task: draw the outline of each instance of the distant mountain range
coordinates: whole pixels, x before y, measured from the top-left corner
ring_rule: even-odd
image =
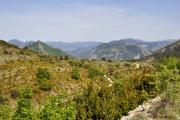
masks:
[[[30,44],[31,43],[33,43],[33,41],[28,41],[24,42],[17,39],[12,39],[8,41],[8,42],[21,48],[22,48]]]
[[[69,54],[74,55],[72,56],[77,56],[77,57],[81,55],[81,53],[82,55],[84,51],[94,48],[103,43],[101,42],[94,42],[90,41],[86,42],[70,42],[72,43],[60,42],[52,41],[50,42],[43,42],[46,44],[54,48],[58,48],[64,51]],[[22,42],[21,40],[15,39],[11,39],[13,40],[9,40],[8,42],[17,46],[21,48],[22,48],[28,45],[29,44],[35,42],[33,41]]]
[[[124,39],[120,40],[112,41],[108,43],[104,43],[92,49],[86,51],[82,54],[81,54],[80,58],[96,59],[107,58],[105,59],[121,60],[138,59],[142,57],[143,57],[147,56],[151,54],[155,51],[165,46],[170,44],[176,40],[169,40],[159,41],[151,42],[147,42],[140,40],[135,39],[131,39],[127,38],[129,39]]]
[[[58,52],[57,50],[59,50],[60,54],[71,54],[71,55],[79,58],[90,59],[99,59],[104,58],[114,60],[122,60],[137,59],[150,55],[157,50],[166,46],[174,42],[176,40],[168,40],[158,41],[148,42],[136,39],[126,38],[128,39],[115,40],[107,43],[97,42],[90,42],[92,41],[86,42],[74,42],[70,43],[58,42],[44,42],[46,43],[40,42],[42,45],[39,46],[46,46],[43,50],[47,53],[51,51],[53,49],[55,49],[56,51],[57,52],[52,52],[58,54]],[[28,47],[35,50],[38,49],[33,47],[32,46],[32,45],[37,47],[38,45],[31,44],[33,43],[33,41],[25,42],[21,42],[20,40],[14,39],[9,41],[10,43],[18,46],[21,47],[30,46]],[[45,51],[45,49],[50,47],[52,49],[48,49],[48,51]],[[38,48],[41,52],[42,50],[42,48]],[[57,49],[54,48],[59,48]]]
[[[73,42],[69,43],[61,42],[55,42],[51,41],[53,42],[46,42],[46,44],[50,45],[50,46],[55,48],[59,48],[68,53],[74,56],[78,57],[82,54],[87,50],[92,49],[100,45],[101,44],[103,43],[101,42],[95,42],[91,41],[83,42]]]
[[[46,42],[47,44],[55,48],[60,48],[65,51],[74,51],[78,49],[92,48],[97,46],[103,43],[101,42],[94,42],[90,41],[84,42],[73,42],[69,43],[61,42],[55,42],[51,41],[53,42]]]
[[[40,52],[47,55],[54,56],[60,56],[58,57],[67,55],[65,52],[58,48],[54,48],[40,41],[38,41],[36,42],[30,43],[30,44],[26,46],[26,47],[35,51]]]

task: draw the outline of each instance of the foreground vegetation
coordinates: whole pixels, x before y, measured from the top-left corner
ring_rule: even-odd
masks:
[[[82,120],[91,119],[116,120],[127,114],[128,112],[149,99],[161,95],[164,103],[154,112],[153,117],[159,119],[178,119],[177,117],[180,113],[179,101],[180,97],[178,93],[180,93],[180,63],[179,58],[171,57],[159,61],[149,62],[137,62],[134,65],[134,62],[107,61],[67,60],[61,59],[54,57],[40,55],[29,50],[20,49],[5,43],[0,47],[0,71],[0,119],[29,120],[76,120],[74,119]],[[112,86],[110,86],[110,83],[104,75],[113,81]],[[140,65],[140,67],[136,68],[136,64]]]

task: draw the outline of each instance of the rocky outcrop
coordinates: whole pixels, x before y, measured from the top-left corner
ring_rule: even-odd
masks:
[[[144,103],[141,105],[140,105],[135,109],[129,112],[127,116],[124,116],[120,119],[123,120],[132,120],[137,117],[140,116],[148,120],[153,120],[152,116],[153,116],[151,111],[155,110],[158,106],[159,108],[159,106],[162,101],[161,97],[157,96],[157,97],[153,99],[148,101],[149,102]]]

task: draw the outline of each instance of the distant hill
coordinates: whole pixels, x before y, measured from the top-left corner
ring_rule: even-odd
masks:
[[[147,60],[158,59],[169,56],[173,56],[180,57],[180,40],[177,40],[177,41],[160,49],[156,51],[151,55],[148,56],[144,58],[141,58]]]
[[[165,46],[173,42],[173,40],[158,41],[152,42],[147,42],[140,40],[127,38],[127,39],[118,40],[109,42],[110,43],[104,43],[100,45],[95,48],[88,50],[81,54],[80,58],[96,59],[100,59],[103,57],[108,58],[106,59],[121,60],[138,59],[146,56],[151,54],[156,50]]]
[[[77,57],[83,53],[85,51],[96,47],[100,45],[101,44],[103,43],[99,42],[95,42],[91,41],[83,42],[73,42],[69,43],[63,42],[57,42],[53,41],[51,42],[47,42],[45,43],[52,47],[56,48],[60,48],[61,49],[67,53],[74,55],[72,56],[77,56]]]
[[[43,53],[47,55],[54,56],[63,56],[67,55],[65,52],[60,49],[56,48],[54,48],[40,41],[38,41],[33,43],[32,43],[27,46],[26,47],[35,51]]]
[[[83,42],[71,42],[69,43],[65,42],[51,41],[49,42],[43,42],[46,44],[54,48],[58,48],[66,52],[67,53],[77,57],[81,56],[81,54],[82,54],[87,50],[92,49],[96,47],[101,44],[103,43],[99,42],[95,42],[91,41]],[[12,39],[8,41],[8,42],[17,46],[21,48],[26,47],[24,46],[28,46],[28,44],[30,44],[34,42],[35,41],[30,41],[24,42],[20,40],[16,39]]]
[[[17,46],[21,48],[25,47],[26,46],[31,43],[33,43],[33,41],[29,41],[23,42],[17,39],[12,39],[8,41],[8,42]]]
[[[101,42],[95,42],[91,41],[83,42],[69,42],[71,43],[63,42],[57,42],[53,41],[51,42],[47,42],[45,43],[55,48],[60,48],[65,51],[72,51],[82,48],[90,48],[95,47],[101,44]]]
[[[58,48],[62,51],[65,51],[63,52],[59,52],[61,53],[65,53],[69,54],[78,58],[93,59],[100,59],[103,57],[114,60],[121,60],[138,59],[147,56],[151,54],[157,50],[170,44],[174,42],[176,40],[169,39],[171,40],[165,40],[159,41],[147,42],[142,40],[127,38],[126,39],[116,40],[106,43],[98,42],[94,42],[90,41],[86,42],[70,42],[72,43],[58,42],[53,41],[51,42],[44,42],[45,45],[55,49],[53,48]],[[21,48],[22,48],[29,45],[27,44],[32,44],[33,42],[34,41],[23,42],[17,39],[12,39],[14,40],[10,40],[9,43],[19,46]],[[53,53],[54,55],[54,52],[50,53],[52,54]],[[49,52],[45,52],[46,54]],[[41,48],[40,50],[37,51],[41,51]]]

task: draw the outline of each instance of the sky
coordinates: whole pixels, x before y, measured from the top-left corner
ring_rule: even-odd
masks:
[[[0,39],[8,40],[11,39],[18,39],[24,41],[34,40],[49,41],[58,41],[69,42],[82,41],[80,42],[89,41],[100,41],[105,42],[113,40],[117,40],[125,38],[129,38],[140,39],[147,41],[153,41],[167,39],[176,39],[180,38],[180,0],[0,0]]]

